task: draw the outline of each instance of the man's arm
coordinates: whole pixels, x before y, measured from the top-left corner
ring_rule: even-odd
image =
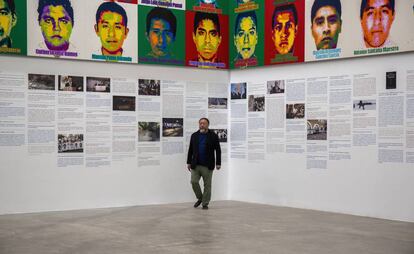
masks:
[[[187,163],[187,169],[190,170],[191,170],[191,165],[193,150],[193,144],[192,139],[193,141],[193,134],[190,139],[189,150],[188,148]]]
[[[221,167],[221,149],[219,139],[217,133],[215,136],[215,142],[216,158],[216,168],[219,170]]]

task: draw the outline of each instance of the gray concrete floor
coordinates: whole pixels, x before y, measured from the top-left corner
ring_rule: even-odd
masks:
[[[209,210],[194,209],[190,203],[181,204],[88,210],[0,216],[0,254],[38,254],[61,253],[115,254],[142,253],[148,254],[157,253],[232,253],[325,254],[355,254],[359,253],[370,254],[397,254],[401,253],[414,254],[414,223],[408,223],[347,215],[230,201],[211,202]]]

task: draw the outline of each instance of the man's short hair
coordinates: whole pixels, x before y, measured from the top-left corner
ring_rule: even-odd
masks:
[[[157,20],[161,19],[169,23],[172,32],[175,39],[176,33],[176,25],[177,21],[175,16],[172,12],[172,11],[166,8],[156,7],[155,7],[147,14],[146,21],[146,31],[148,35],[151,25],[151,21],[154,20],[152,19]]]
[[[204,20],[210,20],[214,23],[219,34],[221,35],[220,29],[220,25],[219,18],[218,14],[214,13],[196,12],[194,19],[193,30],[194,34],[195,34],[200,22]]]
[[[291,11],[292,12],[294,17],[295,25],[299,24],[298,23],[297,11],[295,5],[293,4],[288,4],[279,7],[275,7],[274,12],[273,10],[272,21],[272,28],[273,30],[276,24],[276,23],[275,19],[277,14],[283,12],[287,11]]]
[[[312,6],[311,11],[311,21],[312,23],[316,15],[316,12],[321,8],[326,6],[330,6],[336,9],[336,11],[338,14],[340,19],[341,19],[342,9],[340,0],[315,0]]]
[[[15,5],[14,0],[4,0],[5,2],[6,4],[7,2],[8,8],[12,14],[13,15],[17,14],[15,12]]]
[[[360,19],[362,19],[363,15],[364,12],[367,6],[368,2],[367,0],[361,0],[360,15]],[[391,8],[393,15],[395,11],[395,0],[388,0],[389,2],[389,7]]]
[[[203,117],[199,119],[199,122],[203,120],[206,120],[208,124],[210,123],[208,118],[204,117]]]
[[[236,35],[239,28],[239,24],[243,18],[247,18],[248,17],[252,18],[253,21],[257,29],[257,17],[255,11],[246,11],[248,12],[243,12],[238,14],[236,18],[234,33]]]
[[[39,0],[39,3],[37,11],[38,11],[38,22],[40,23],[41,18],[43,11],[43,9],[47,6],[51,6],[49,5],[56,6],[62,6],[68,14],[70,16],[73,26],[75,22],[74,17],[74,13],[73,8],[71,4],[70,0]],[[7,1],[8,2],[11,0]]]
[[[123,17],[123,21],[126,28],[128,23],[128,18],[125,9],[120,5],[115,2],[103,2],[98,8],[96,14],[96,24],[98,24],[102,14],[107,11],[117,13]]]

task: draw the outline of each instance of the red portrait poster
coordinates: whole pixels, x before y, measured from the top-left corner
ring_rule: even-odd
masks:
[[[304,62],[304,18],[305,0],[266,0],[265,5],[265,65],[300,62]]]

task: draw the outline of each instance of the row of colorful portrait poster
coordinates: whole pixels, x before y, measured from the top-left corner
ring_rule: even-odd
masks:
[[[0,53],[46,57],[132,63],[186,66],[205,68],[240,68],[353,57],[410,51],[414,50],[414,34],[411,27],[414,22],[414,0],[214,0],[84,0],[0,0]]]

